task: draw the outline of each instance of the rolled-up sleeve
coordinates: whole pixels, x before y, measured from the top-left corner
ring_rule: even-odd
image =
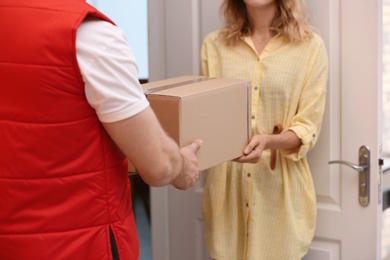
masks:
[[[306,156],[307,152],[313,148],[317,141],[321,129],[322,121],[325,109],[327,88],[328,70],[328,59],[326,50],[323,44],[319,44],[316,55],[313,55],[313,59],[309,62],[307,78],[299,100],[298,110],[296,114],[293,118],[290,125],[287,130],[293,131],[302,142],[300,148],[294,151],[282,151],[282,154],[289,159],[296,161]]]

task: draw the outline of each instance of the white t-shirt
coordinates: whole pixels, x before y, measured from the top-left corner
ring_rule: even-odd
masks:
[[[106,123],[119,121],[130,117],[137,114],[149,106],[138,79],[138,67],[131,48],[128,43],[124,31],[108,22],[93,18],[87,18],[79,27],[77,31],[76,42],[76,53],[79,66],[85,85],[85,89],[86,97],[89,103],[95,110],[100,121]]]

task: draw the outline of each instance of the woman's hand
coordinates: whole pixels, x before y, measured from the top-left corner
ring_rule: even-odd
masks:
[[[260,161],[262,154],[265,149],[267,149],[267,145],[269,141],[269,135],[254,135],[251,139],[250,141],[244,149],[243,154],[244,155],[240,157],[233,160],[234,162],[247,163],[257,163]]]
[[[244,149],[242,156],[233,160],[234,162],[245,163],[257,163],[260,161],[263,151],[267,149],[274,149],[285,150],[298,149],[302,144],[301,140],[297,136],[293,131],[288,130],[280,134],[261,134],[253,136],[250,141]]]

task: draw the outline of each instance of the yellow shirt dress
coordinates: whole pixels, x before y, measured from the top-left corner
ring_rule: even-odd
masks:
[[[202,44],[202,74],[209,77],[220,77],[246,79],[252,81],[251,124],[252,134],[271,134],[275,125],[282,124],[284,131],[291,130],[303,141],[301,147],[296,150],[277,152],[276,169],[270,169],[270,150],[265,150],[259,163],[255,164],[246,164],[227,162],[209,169],[206,174],[202,205],[205,239],[206,245],[212,258],[220,260],[299,260],[306,254],[314,234],[316,219],[316,198],[310,170],[306,157],[307,153],[315,144],[319,135],[326,99],[326,89],[328,74],[328,57],[323,41],[316,33],[313,38],[301,43],[285,43],[281,35],[274,36],[259,56],[250,37],[244,37],[238,46],[225,46],[219,36],[219,31],[209,33]]]

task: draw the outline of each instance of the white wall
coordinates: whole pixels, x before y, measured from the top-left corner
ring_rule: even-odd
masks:
[[[136,57],[139,68],[139,79],[149,79],[148,60],[148,25],[147,12],[148,0],[134,0],[136,1],[122,0],[109,1],[105,0],[87,0],[87,2],[94,6],[111,19],[124,31]]]

